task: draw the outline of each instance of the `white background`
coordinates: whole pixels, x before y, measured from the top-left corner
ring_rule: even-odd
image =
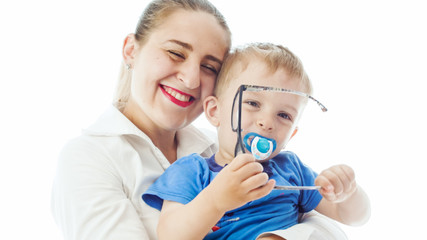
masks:
[[[372,216],[369,223],[361,227],[342,227],[351,239],[419,239],[425,231],[426,204],[425,182],[427,119],[425,101],[427,42],[427,17],[425,4],[421,1],[289,1],[285,0],[241,1],[212,0],[229,22],[235,45],[256,41],[269,41],[287,46],[302,59],[315,87],[315,96],[329,108],[329,112],[323,114],[305,115],[298,134],[288,146],[288,150],[294,151],[308,164],[319,171],[333,164],[342,163],[350,165],[355,169],[358,181],[370,196],[372,207]],[[81,129],[93,122],[111,102],[121,60],[121,48],[124,37],[133,30],[147,1],[82,1],[30,1],[1,1],[0,6],[0,102],[1,106],[0,139],[1,229],[0,239],[61,239],[50,212],[50,190],[58,153],[67,140],[78,135]],[[197,120],[197,126],[210,128],[203,120]]]

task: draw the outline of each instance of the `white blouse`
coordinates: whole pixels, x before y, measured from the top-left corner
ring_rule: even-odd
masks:
[[[159,177],[170,164],[163,154],[152,142],[149,137],[140,130],[112,105],[93,125],[83,131],[82,135],[68,142],[63,149],[59,157],[57,171],[54,181],[52,195],[52,207],[53,215],[66,240],[129,239],[156,239],[156,228],[160,212],[145,204],[141,198],[142,193]],[[193,153],[197,153],[207,157],[215,153],[216,149],[215,143],[194,127],[189,126],[177,132],[178,146],[177,152],[178,158]]]

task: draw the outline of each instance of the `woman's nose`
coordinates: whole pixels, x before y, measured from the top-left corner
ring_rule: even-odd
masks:
[[[178,77],[180,81],[182,81],[187,88],[192,89],[198,88],[200,85],[200,68],[199,64],[197,64],[189,62],[184,62],[186,63],[183,63],[180,69],[180,72]]]

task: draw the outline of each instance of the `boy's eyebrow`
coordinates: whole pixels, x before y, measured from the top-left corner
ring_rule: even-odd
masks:
[[[298,111],[295,107],[291,105],[287,105],[288,108],[292,111],[293,111],[294,114],[298,114],[299,112]]]
[[[190,51],[193,51],[193,47],[189,44],[178,40],[172,39],[168,41],[171,42],[181,46],[186,49]],[[214,61],[221,65],[222,65],[222,61],[215,57],[211,55],[207,55],[206,58],[209,60]]]
[[[286,103],[282,103],[280,106],[280,109],[285,110],[285,112],[289,112],[288,113],[290,112],[294,114],[298,114],[299,112],[298,110],[294,105]]]

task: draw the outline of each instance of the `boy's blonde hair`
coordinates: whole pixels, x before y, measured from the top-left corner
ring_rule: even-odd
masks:
[[[235,49],[229,54],[223,64],[215,86],[214,95],[218,97],[219,94],[223,93],[233,79],[237,78],[238,74],[246,70],[250,62],[257,60],[264,63],[272,73],[276,72],[279,69],[283,69],[293,78],[300,81],[302,91],[312,96],[313,87],[303,67],[301,60],[287,48],[280,45],[269,43],[252,43]]]

